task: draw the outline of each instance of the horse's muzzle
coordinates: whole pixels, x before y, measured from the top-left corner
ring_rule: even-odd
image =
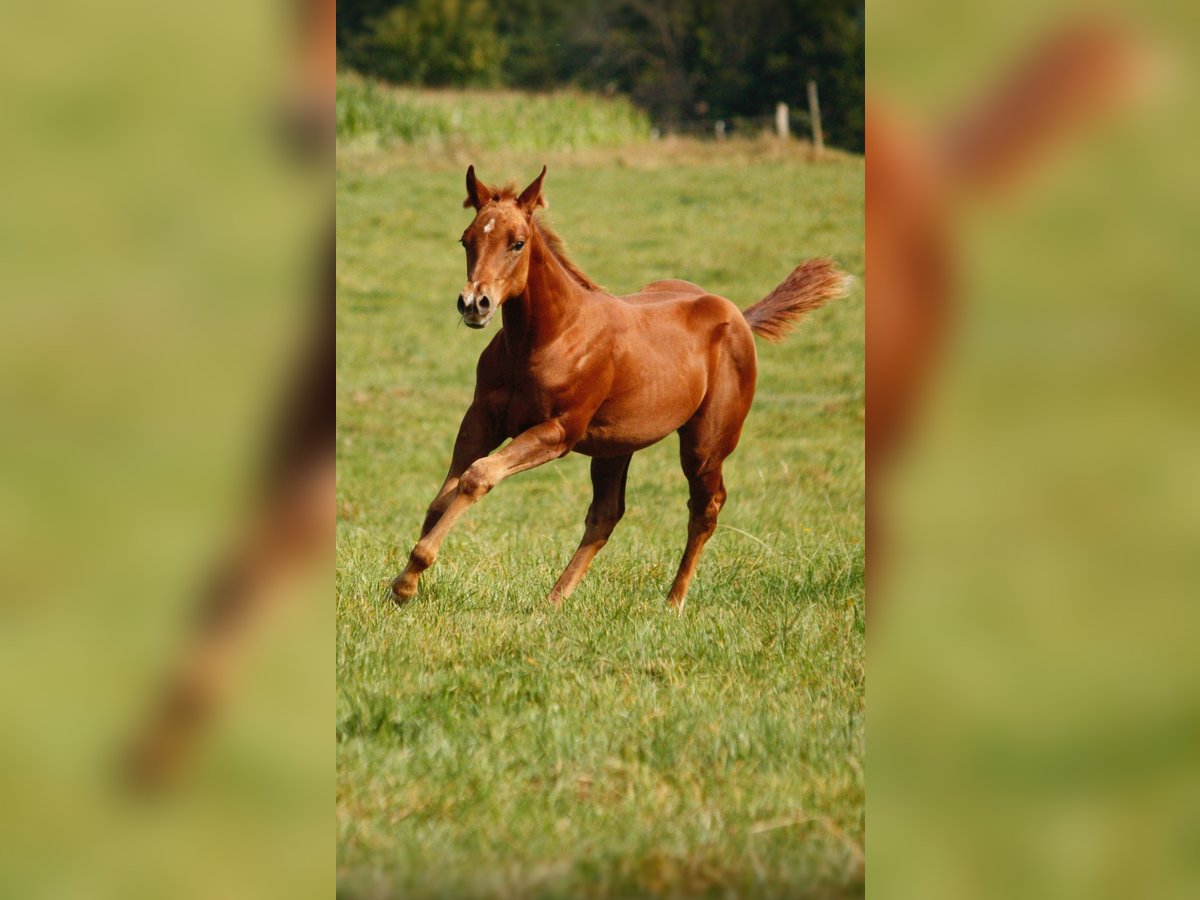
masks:
[[[495,311],[495,307],[490,298],[485,295],[476,296],[472,290],[471,292],[460,293],[457,302],[457,308],[464,323],[469,327],[476,329],[484,328],[490,320]]]

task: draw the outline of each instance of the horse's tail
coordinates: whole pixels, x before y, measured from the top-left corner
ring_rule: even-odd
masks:
[[[795,321],[806,314],[820,308],[829,300],[846,296],[854,279],[840,270],[830,258],[819,258],[807,261],[795,269],[783,282],[764,298],[743,311],[743,315],[753,332],[773,342],[781,341],[792,329]]]

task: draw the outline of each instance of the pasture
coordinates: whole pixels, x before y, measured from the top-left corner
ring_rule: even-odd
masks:
[[[858,894],[862,890],[864,837],[863,167],[861,159],[837,156],[811,164],[801,150],[753,140],[717,145],[658,142],[569,151],[465,153],[455,148],[370,148],[340,154],[337,181],[338,240],[337,855],[339,892],[346,897],[546,897],[668,895],[777,896]],[[544,598],[578,543],[591,493],[587,459],[575,454],[502,483],[459,522],[408,607],[393,606],[388,582],[402,567],[447,464],[458,422],[471,397],[475,362],[499,322],[480,333],[460,326],[454,306],[465,272],[458,237],[471,215],[460,207],[467,161],[488,181],[530,180],[546,161],[547,215],[582,268],[611,291],[625,294],[658,277],[686,277],[745,306],[760,299],[806,257],[830,254],[859,279],[850,296],[819,311],[779,346],[759,341],[760,384],[738,449],[725,464],[729,500],[700,564],[683,615],[667,612],[664,599],[686,538],[687,492],[673,437],[633,457],[624,518],[575,594],[557,611]]]

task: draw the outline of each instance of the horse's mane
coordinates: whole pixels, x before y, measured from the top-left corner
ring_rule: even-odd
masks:
[[[563,239],[535,214],[532,218],[534,226],[538,230],[551,253],[569,274],[583,287],[589,290],[602,291],[602,287],[595,282],[574,263],[567,254]],[[513,182],[493,191],[492,197],[493,201],[518,200],[518,190]]]
[[[583,287],[590,290],[599,291],[604,290],[579,268],[569,257],[566,252],[563,240],[557,233],[535,217],[534,224],[541,234],[550,251],[569,274]]]

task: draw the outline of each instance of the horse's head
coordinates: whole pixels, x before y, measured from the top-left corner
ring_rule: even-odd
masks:
[[[472,328],[483,328],[503,303],[524,291],[528,276],[530,255],[527,245],[533,233],[532,217],[537,208],[547,205],[540,192],[546,169],[518,196],[511,190],[496,190],[479,181],[471,165],[466,174],[467,197],[463,205],[476,210],[475,218],[460,238],[467,255],[467,282],[457,300],[457,308],[464,322]]]

